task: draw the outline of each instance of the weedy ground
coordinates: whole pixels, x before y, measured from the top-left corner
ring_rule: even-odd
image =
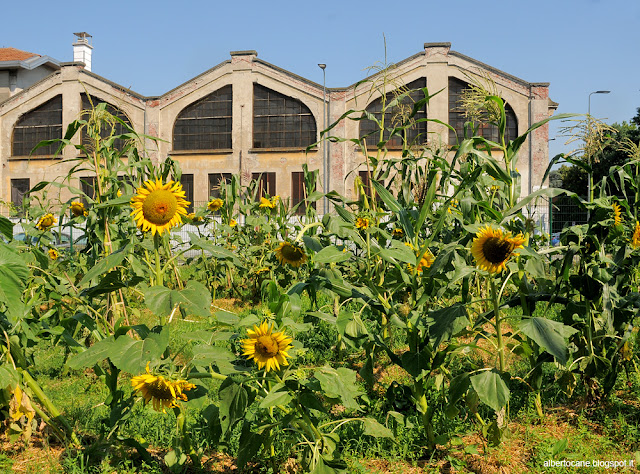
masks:
[[[634,460],[635,452],[640,449],[640,373],[632,372],[622,377],[613,397],[597,406],[582,406],[579,393],[570,399],[558,392],[543,393],[545,410],[543,419],[538,418],[532,398],[525,391],[514,394],[509,434],[499,447],[488,446],[471,419],[461,419],[447,428],[457,433],[450,442],[429,453],[420,447],[421,437],[407,428],[398,432],[396,441],[355,438],[347,440],[344,454],[351,472],[385,474],[444,473],[493,473],[602,472],[591,468],[549,468],[544,465],[545,460]],[[113,474],[164,473],[161,460],[171,444],[175,429],[174,415],[158,413],[136,404],[135,414],[122,432],[148,445],[154,461],[151,466],[137,459],[134,452],[122,449],[95,457],[101,460],[94,464],[80,453],[59,444],[44,424],[40,425],[28,444],[2,441],[0,445],[0,473],[86,474]],[[65,356],[63,347],[42,344],[36,348],[36,375],[53,401],[70,420],[86,440],[98,439],[100,420],[107,412],[103,404],[107,391],[91,370],[67,371],[64,366]],[[322,365],[325,361],[357,369],[360,362],[358,353],[346,351],[337,361],[331,327],[322,328],[300,336],[308,349],[301,357],[308,366]],[[384,398],[387,388],[393,383],[409,382],[410,376],[382,355],[374,371],[376,383],[370,393],[370,413],[386,422]],[[201,445],[204,455],[202,472],[215,473],[239,472],[232,456],[222,452],[214,452]],[[172,347],[183,346],[190,331],[208,328],[208,321],[198,318],[176,319],[171,323]],[[221,299],[214,302],[214,307],[243,314],[263,309],[249,306],[239,300]],[[281,461],[280,472],[291,473],[300,472],[298,463],[292,458]],[[270,472],[266,467],[254,464],[241,471],[246,473]],[[142,311],[139,322],[152,323],[153,315]],[[215,400],[216,384],[211,383],[210,397]],[[634,467],[619,472],[639,472]],[[194,426],[195,435],[201,427],[196,422]],[[128,388],[125,380],[121,386]]]

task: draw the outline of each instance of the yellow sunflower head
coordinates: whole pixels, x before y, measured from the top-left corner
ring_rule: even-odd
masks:
[[[169,181],[164,185],[160,179],[155,181],[149,180],[142,187],[138,188],[138,194],[130,201],[133,209],[131,214],[140,228],[144,231],[150,231],[154,234],[161,234],[182,223],[182,216],[187,216],[186,208],[190,203],[184,199],[185,194],[180,183]]]
[[[370,221],[369,217],[365,216],[361,216],[361,217],[356,218],[355,225],[357,229],[363,230],[367,229],[370,225]]]
[[[613,212],[614,226],[618,226],[622,224],[622,214],[621,209],[619,205],[613,202],[612,206]]]
[[[271,199],[272,200],[265,198],[267,197],[261,197],[260,200],[259,208],[273,209],[275,206],[275,198]]]
[[[86,212],[85,208],[84,203],[83,203],[79,201],[73,201],[70,206],[71,213],[76,217],[83,216],[84,216]]]
[[[214,198],[208,203],[207,208],[212,212],[216,212],[222,208],[224,204],[223,200],[219,198]]]
[[[433,254],[430,250],[431,249],[427,249],[421,258],[417,265],[417,272],[420,273],[424,270],[430,268],[432,264],[433,264],[435,260],[435,256]]]
[[[280,366],[284,366],[288,365],[287,358],[291,357],[287,352],[291,347],[292,338],[285,335],[284,332],[274,332],[271,325],[265,321],[259,326],[254,326],[253,330],[247,330],[248,338],[242,341],[243,349],[243,355],[255,361],[259,369],[265,368],[266,372],[273,370],[279,370]]]
[[[188,399],[185,392],[195,388],[195,385],[190,383],[185,380],[170,380],[161,375],[155,375],[150,372],[149,367],[149,363],[147,363],[146,374],[132,377],[131,382],[133,387],[144,399],[146,403],[152,402],[154,410],[166,413],[166,409],[178,406],[178,400],[187,401]]]
[[[525,240],[521,233],[513,237],[510,232],[503,233],[502,229],[493,229],[489,224],[479,231],[471,246],[471,251],[479,268],[486,270],[491,273],[501,273],[505,268],[507,262],[513,253],[515,249],[522,248]]]
[[[392,232],[392,236],[398,238],[399,238],[403,237],[404,233],[403,229],[401,228],[394,228]]]
[[[305,263],[307,259],[307,255],[302,248],[296,245],[286,241],[280,243],[275,252],[277,258],[281,264],[287,263],[294,267],[298,267]]]
[[[230,219],[229,224],[230,227],[235,228],[237,225],[237,221],[234,219]]]
[[[57,223],[57,219],[50,213],[48,213],[40,217],[36,225],[37,228],[42,231],[46,231]]]
[[[640,248],[640,222],[637,221],[635,227],[631,242],[632,247],[636,248]]]
[[[430,268],[435,261],[435,257],[431,251],[428,247],[425,252],[421,257],[416,269],[417,273],[422,273],[426,269]],[[413,244],[409,242],[405,242],[405,245],[409,247],[416,252],[416,257],[419,256],[419,253],[413,245]],[[407,264],[408,271],[412,271],[412,264]]]
[[[59,258],[59,254],[57,250],[52,248],[48,250],[48,254],[51,260],[56,260]]]

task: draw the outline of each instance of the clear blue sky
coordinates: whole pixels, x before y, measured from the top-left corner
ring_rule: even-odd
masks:
[[[598,90],[611,90],[611,94],[591,96],[591,113],[609,123],[628,121],[640,106],[640,0],[490,0],[483,2],[465,0],[377,1],[232,1],[113,1],[108,2],[32,0],[5,4],[1,10],[0,47],[13,47],[66,61],[72,61],[73,32],[86,31],[93,36],[93,72],[146,96],[159,95],[229,58],[229,51],[255,49],[261,59],[322,84],[322,72],[316,64],[325,62],[327,87],[349,86],[363,77],[367,67],[384,60],[383,34],[386,38],[388,62],[398,61],[421,51],[425,42],[452,42],[452,49],[531,82],[550,82],[550,97],[561,104],[557,113],[586,113],[589,93]],[[550,142],[550,155],[571,150],[562,137]],[[553,125],[550,136],[556,137],[558,125]]]

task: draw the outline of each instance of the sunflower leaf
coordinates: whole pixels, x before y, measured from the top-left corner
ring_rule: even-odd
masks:
[[[325,366],[315,371],[314,376],[318,381],[327,397],[341,399],[343,405],[348,409],[359,409],[360,405],[355,399],[363,394],[356,383],[356,373],[350,369],[344,368],[335,369],[329,366]]]
[[[510,396],[510,391],[498,373],[494,370],[490,371],[485,371],[470,377],[471,383],[480,400],[485,404],[497,411],[504,407],[509,400]]]
[[[339,250],[336,246],[329,246],[319,251],[314,257],[314,262],[325,264],[342,262],[348,260],[352,256],[351,252]]]
[[[234,426],[236,422],[244,417],[249,401],[248,393],[242,384],[235,383],[231,378],[227,378],[222,384],[219,390],[220,405],[219,412],[221,429],[223,433],[227,433],[228,430]]]
[[[539,317],[523,318],[519,325],[520,331],[530,338],[538,345],[556,358],[561,364],[565,365],[568,360],[568,348],[565,339],[578,331],[559,322]]]
[[[392,431],[372,418],[362,418],[364,429],[364,434],[378,438],[393,438],[393,434]]]
[[[159,359],[169,345],[169,329],[165,326],[158,332],[150,332],[146,338],[142,340],[136,340],[126,335],[118,337],[113,344],[109,356],[112,362],[118,369],[131,374],[137,374],[143,372],[148,361]]]
[[[106,339],[100,340],[84,351],[70,358],[67,362],[67,366],[72,369],[79,369],[92,366],[102,361],[111,355],[114,342],[113,336]]]

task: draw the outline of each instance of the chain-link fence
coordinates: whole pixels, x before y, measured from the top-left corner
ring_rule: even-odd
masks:
[[[588,217],[587,211],[583,208],[574,200],[567,196],[556,196],[550,204],[551,228],[552,234],[561,232],[563,228],[575,225],[579,225],[587,223]]]

